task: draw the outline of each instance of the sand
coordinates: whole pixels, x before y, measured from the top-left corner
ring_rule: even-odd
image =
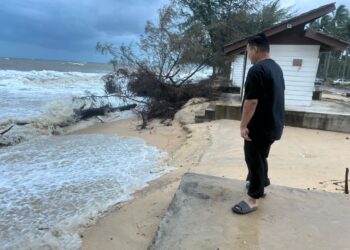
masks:
[[[198,104],[188,105],[178,113],[171,126],[165,126],[157,120],[151,122],[148,129],[139,131],[135,128],[138,122],[135,118],[97,125],[74,132],[74,134],[117,134],[121,136],[137,136],[143,138],[149,145],[156,146],[170,154],[166,163],[175,166],[175,170],[149,183],[148,187],[135,193],[132,200],[119,204],[115,209],[102,218],[94,225],[86,229],[81,236],[83,240],[82,249],[146,249],[150,245],[159,224],[166,211],[171,200],[179,185],[182,175],[187,172],[191,172],[235,179],[244,180],[247,173],[243,155],[243,141],[240,137],[239,128],[239,121],[227,120],[220,120],[198,124],[194,124],[194,112],[204,108],[209,104],[197,100]],[[333,185],[334,181],[344,181],[345,167],[350,167],[350,134],[339,133],[290,127],[286,127],[282,139],[272,145],[269,161],[269,174],[272,184],[298,188],[340,193],[343,192],[341,185]]]

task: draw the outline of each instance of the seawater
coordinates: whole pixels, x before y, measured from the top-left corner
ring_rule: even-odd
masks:
[[[162,160],[167,157],[165,153],[154,147],[149,146],[140,138],[98,135],[69,135],[53,136],[49,133],[50,127],[56,124],[73,123],[73,110],[81,104],[72,101],[74,97],[81,97],[89,94],[104,95],[103,82],[100,78],[107,72],[106,65],[93,65],[84,63],[52,62],[1,58],[0,63],[0,124],[5,124],[14,120],[23,120],[30,121],[31,125],[15,126],[2,137],[9,136],[26,138],[17,145],[0,148],[0,249],[78,249],[82,243],[79,234],[85,226],[94,223],[98,217],[106,212],[117,203],[131,198],[132,193],[146,186],[148,182],[174,169]],[[119,99],[107,99],[115,106],[124,104]],[[119,114],[116,119],[123,118],[123,114]]]
[[[67,103],[69,106],[73,97],[80,97],[89,95],[90,93],[96,95],[104,95],[104,83],[101,78],[105,74],[99,73],[62,72],[54,71],[30,71],[0,70],[0,123],[10,119],[18,119],[25,120],[44,115],[46,111],[56,103]],[[114,97],[111,101],[116,101]]]
[[[118,202],[130,199],[132,193],[146,186],[148,181],[152,180],[170,171],[172,167],[166,165],[163,161],[167,154],[154,147],[150,147],[141,139],[132,137],[126,138],[115,136],[93,135],[79,135],[75,136],[60,136],[36,139],[10,147],[0,149],[0,240],[1,244],[0,249],[78,249],[82,243],[79,234],[84,227],[94,222],[105,211]]]

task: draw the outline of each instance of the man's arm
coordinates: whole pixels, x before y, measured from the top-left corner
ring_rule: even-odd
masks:
[[[249,137],[249,131],[247,127],[247,126],[249,123],[254,114],[258,103],[258,99],[248,99],[250,100],[245,100],[243,106],[243,110],[242,115],[240,128],[241,130],[241,137],[248,141],[252,141],[251,140]]]

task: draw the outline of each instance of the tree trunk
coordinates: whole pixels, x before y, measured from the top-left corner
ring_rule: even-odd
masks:
[[[329,52],[327,53],[326,66],[324,79],[327,81],[328,75],[329,65],[331,54],[331,52]]]
[[[128,105],[117,107],[112,108],[114,107],[105,106],[98,108],[92,108],[84,110],[74,110],[75,114],[80,118],[78,119],[86,119],[95,116],[104,115],[109,112],[122,111],[129,110],[134,108],[138,105],[134,104],[130,104],[132,105]]]

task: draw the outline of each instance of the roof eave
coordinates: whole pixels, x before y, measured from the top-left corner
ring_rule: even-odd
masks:
[[[341,50],[345,50],[350,44],[349,42],[336,38],[320,32],[316,32],[311,30],[306,30],[304,36],[308,38],[312,39],[328,46],[332,48],[335,48]]]

